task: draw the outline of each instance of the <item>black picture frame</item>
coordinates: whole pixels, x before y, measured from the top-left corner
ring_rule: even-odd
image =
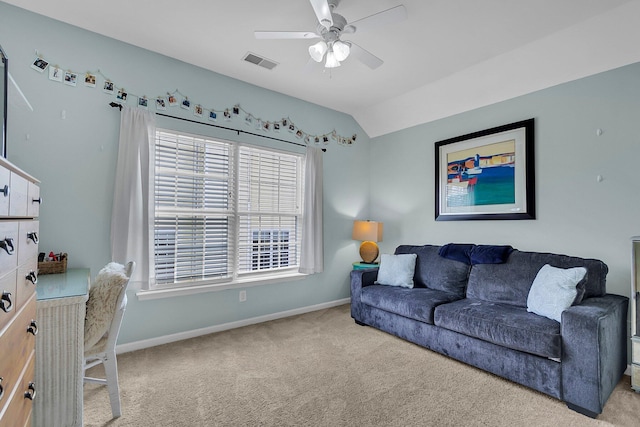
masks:
[[[521,121],[435,142],[435,221],[478,220],[530,220],[536,218],[535,196],[534,118]]]

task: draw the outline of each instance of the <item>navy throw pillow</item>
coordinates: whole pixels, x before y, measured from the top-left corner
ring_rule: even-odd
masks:
[[[471,265],[482,264],[501,264],[506,262],[509,256],[514,249],[510,246],[480,245],[476,245],[471,249],[469,257]]]
[[[439,255],[445,258],[461,262],[470,265],[471,263],[470,255],[475,245],[473,244],[459,244],[451,243],[443,246],[439,249]]]

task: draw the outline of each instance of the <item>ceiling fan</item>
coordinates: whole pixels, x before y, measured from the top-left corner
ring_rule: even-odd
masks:
[[[332,68],[339,67],[344,60],[351,55],[355,57],[373,70],[384,64],[382,60],[363,48],[351,41],[341,40],[341,34],[348,34],[375,29],[391,23],[399,22],[407,18],[406,8],[402,5],[397,6],[349,23],[343,16],[334,12],[341,0],[309,0],[318,20],[318,25],[315,32],[293,31],[255,31],[255,38],[260,39],[321,39],[320,41],[310,46],[308,50],[312,60],[319,63],[325,60],[325,68]]]

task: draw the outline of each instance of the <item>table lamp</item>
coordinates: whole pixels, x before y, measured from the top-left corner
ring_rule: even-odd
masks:
[[[379,249],[376,243],[382,241],[383,235],[383,222],[356,220],[354,222],[352,234],[352,239],[362,241],[359,251],[361,257],[364,263],[373,264],[379,255]]]

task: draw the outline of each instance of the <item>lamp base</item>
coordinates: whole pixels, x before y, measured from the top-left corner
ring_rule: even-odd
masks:
[[[364,241],[360,246],[359,252],[362,259],[364,263],[372,264],[378,257],[379,253],[379,249],[376,243],[371,241]]]

